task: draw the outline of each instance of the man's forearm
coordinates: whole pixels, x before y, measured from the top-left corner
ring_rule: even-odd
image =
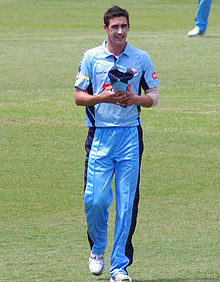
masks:
[[[144,97],[150,97],[152,100],[152,104],[151,106],[153,107],[157,105],[159,101],[159,92],[158,87],[154,87],[154,88],[147,89],[145,92],[146,96]]]
[[[92,106],[100,102],[100,98],[99,95],[95,96],[96,95],[91,95],[84,91],[78,88],[75,88],[75,98],[74,96],[75,104],[78,106]]]
[[[146,95],[142,96],[140,96],[136,95],[135,100],[136,98],[135,104],[138,104],[136,105],[149,108],[153,105],[153,101],[151,97]]]
[[[136,104],[143,107],[152,107],[157,105],[159,100],[159,92],[157,87],[153,87],[155,88],[148,89],[145,91],[145,95],[143,96],[137,96],[136,99],[137,99]]]
[[[91,95],[84,91],[78,88],[75,88],[75,104],[79,106],[92,106],[96,104],[104,102],[109,103],[123,104],[123,100],[120,100],[127,95],[125,93],[125,96],[121,95],[118,96],[113,92],[110,89],[106,90],[99,95]],[[130,97],[131,97],[131,101],[130,105],[135,104],[140,105],[138,106],[149,107],[147,108],[158,105],[159,96],[159,92],[157,87],[155,87],[151,89],[147,89],[144,96],[141,96],[132,94]],[[129,105],[129,103],[126,104]]]

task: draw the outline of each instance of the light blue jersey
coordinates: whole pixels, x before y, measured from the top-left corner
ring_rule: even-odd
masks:
[[[81,60],[76,81],[74,86],[88,92],[90,95],[98,95],[103,91],[105,87],[110,85],[110,80],[108,74],[109,70],[115,65],[131,69],[134,73],[134,77],[129,82],[132,92],[137,95],[141,95],[141,88],[145,89],[154,88],[160,84],[151,60],[146,52],[131,46],[127,43],[124,51],[117,60],[106,48],[107,41],[106,41],[100,46],[86,51]],[[86,126],[91,127],[126,127],[137,126],[141,124],[140,115],[140,106],[134,105],[124,108],[118,105],[107,103],[101,103],[93,106],[86,107]]]

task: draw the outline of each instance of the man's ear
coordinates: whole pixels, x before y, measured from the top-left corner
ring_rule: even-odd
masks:
[[[107,32],[107,27],[104,23],[103,25],[104,31]]]

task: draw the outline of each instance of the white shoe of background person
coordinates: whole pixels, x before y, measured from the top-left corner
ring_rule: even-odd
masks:
[[[195,37],[199,35],[205,35],[205,32],[200,31],[198,27],[195,27],[193,30],[189,31],[187,35],[191,37]]]
[[[98,276],[102,274],[105,268],[105,265],[104,254],[94,254],[91,252],[89,259],[89,268],[92,274]]]
[[[126,274],[119,274],[121,273],[117,274],[110,278],[110,282],[132,282],[132,279]]]

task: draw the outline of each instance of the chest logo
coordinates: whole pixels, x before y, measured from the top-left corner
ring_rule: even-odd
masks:
[[[131,68],[127,68],[133,72],[134,76],[137,76],[138,74],[138,70],[134,68],[133,68],[129,67]]]

